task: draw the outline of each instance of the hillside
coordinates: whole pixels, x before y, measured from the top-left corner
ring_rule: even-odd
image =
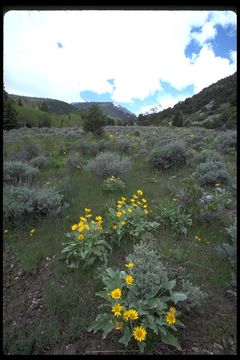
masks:
[[[59,115],[68,114],[75,110],[74,106],[70,104],[60,100],[44,98],[32,97],[18,95],[10,94],[8,95],[15,100],[17,102],[20,100],[22,104],[26,106],[37,107],[37,108],[43,104],[47,109],[50,114],[55,114]]]
[[[96,104],[98,104],[101,108],[104,113],[109,117],[113,118],[114,119],[126,120],[135,119],[136,115],[131,112],[127,109],[117,104],[110,102],[73,102],[72,105],[79,109],[88,109],[91,105]]]
[[[138,120],[139,125],[156,125],[191,126],[197,126],[214,129],[215,128],[235,128],[237,123],[237,73],[220,80],[206,88],[197,94],[183,101],[178,103],[172,108],[168,108],[157,113],[151,114],[139,115]]]

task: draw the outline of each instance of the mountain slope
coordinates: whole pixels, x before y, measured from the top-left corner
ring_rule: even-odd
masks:
[[[88,109],[91,105],[95,104],[99,105],[104,113],[108,116],[115,119],[126,120],[135,119],[136,115],[131,112],[127,109],[117,104],[110,102],[73,102],[72,105],[79,109]]]
[[[19,95],[9,94],[9,96],[15,100],[17,102],[20,100],[22,104],[26,106],[37,107],[41,106],[43,104],[46,106],[49,113],[59,115],[68,114],[73,111],[77,109],[72,105],[63,101],[55,99],[42,98],[34,97],[23,96]]]
[[[220,80],[206,88],[197,94],[178,103],[172,108],[166,109],[157,113],[152,114],[140,115],[138,118],[139,125],[164,125],[187,126],[200,126],[208,128],[235,128],[237,121],[237,72],[232,75]]]

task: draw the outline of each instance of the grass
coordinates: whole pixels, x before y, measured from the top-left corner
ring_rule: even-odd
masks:
[[[97,314],[99,300],[94,294],[102,288],[98,266],[85,270],[74,271],[68,268],[61,257],[62,243],[67,241],[66,234],[83,213],[85,208],[91,208],[94,216],[99,215],[105,217],[109,207],[115,207],[116,201],[122,196],[129,198],[138,189],[142,189],[152,211],[152,218],[156,215],[157,207],[173,200],[180,186],[180,180],[192,174],[194,170],[191,163],[179,168],[173,168],[163,172],[157,172],[147,166],[146,155],[139,155],[135,149],[131,150],[132,164],[126,180],[126,189],[121,193],[105,193],[102,189],[102,179],[84,169],[70,170],[65,166],[71,141],[58,134],[47,137],[34,135],[30,140],[37,143],[53,154],[53,164],[42,170],[39,181],[40,186],[54,186],[64,195],[64,199],[70,206],[57,216],[41,218],[26,217],[14,225],[5,222],[4,228],[9,230],[4,236],[4,332],[3,341],[5,354],[41,354],[48,349],[52,349],[74,342],[78,343],[78,353],[84,353],[84,347],[90,336],[86,330]],[[217,327],[210,320],[206,329],[204,317],[194,317],[198,331],[189,325],[194,339],[209,344],[215,341],[221,341],[223,337],[227,338],[235,333],[235,315],[226,296],[226,284],[232,270],[230,265],[218,256],[216,246],[229,240],[224,228],[227,223],[231,223],[231,219],[224,213],[223,218],[207,223],[202,223],[195,218],[186,235],[175,239],[171,228],[160,228],[156,233],[158,250],[165,260],[173,262],[176,267],[184,266],[192,282],[210,290],[209,308],[214,309],[214,290],[220,297],[221,301],[217,306],[219,314]],[[114,247],[109,262],[110,266],[117,267],[124,262],[125,257],[132,251],[133,244],[127,242],[124,246]],[[187,141],[189,134],[197,135],[198,129],[174,129],[162,128],[159,135]],[[7,160],[9,151],[19,147],[17,141],[4,143],[4,160]],[[236,166],[234,156],[226,156],[225,160],[231,174],[235,176]],[[158,129],[145,128],[139,130],[143,134],[148,132],[157,137]],[[206,145],[211,137],[215,134],[213,130],[207,130]],[[66,154],[58,154],[58,147],[65,144]],[[180,335],[182,340],[186,341],[188,329]],[[196,241],[194,237],[197,233],[201,237],[201,241]],[[231,210],[235,210],[235,199],[233,199]],[[30,236],[31,228],[36,228],[34,235]],[[113,346],[119,350],[119,346],[113,339]],[[87,141],[92,141],[92,137],[86,136]],[[32,309],[33,300],[38,302]],[[142,137],[137,136],[140,145]],[[113,148],[114,138],[109,146]],[[129,131],[128,138],[132,139]],[[95,341],[92,335],[91,341]]]

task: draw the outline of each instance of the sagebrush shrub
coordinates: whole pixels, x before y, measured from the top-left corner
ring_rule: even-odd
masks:
[[[237,133],[234,129],[234,131],[227,131],[222,134],[218,135],[218,136],[215,140],[213,146],[219,151],[224,154],[230,153],[235,151],[237,146]]]
[[[186,150],[183,144],[177,143],[170,143],[168,144],[163,146],[157,147],[155,147],[149,156],[148,159],[149,165],[158,170],[165,170],[169,168],[177,165],[178,166],[182,165],[186,163]]]
[[[138,244],[134,245],[133,252],[127,259],[131,262],[137,265],[132,271],[135,279],[136,295],[143,299],[150,297],[158,291],[168,280],[167,272],[160,259],[160,257],[157,253],[154,247],[154,243],[155,239],[151,234],[146,234]]]
[[[31,143],[27,142],[23,142],[23,144],[19,150],[14,152],[10,152],[10,156],[9,156],[11,160],[28,161],[41,155],[42,155],[43,151],[43,150],[39,144]]]
[[[25,163],[23,163],[19,161],[9,161],[4,163],[3,168],[3,182],[9,184],[16,184],[20,182],[24,183],[26,182],[31,183],[39,174],[39,170]]]
[[[87,166],[88,169],[97,175],[103,178],[107,178],[113,175],[113,176],[121,178],[125,177],[129,169],[130,165],[130,159],[127,157],[121,157],[117,154],[116,154],[109,152],[103,152],[99,154],[98,154],[96,158],[96,159],[90,161],[88,165]]]
[[[198,152],[194,157],[194,162],[201,163],[212,161],[214,161],[223,162],[224,160],[222,156],[215,150],[209,149],[204,149],[206,150],[202,150],[199,154]]]
[[[128,138],[124,137],[121,137],[116,140],[116,147],[118,151],[122,154],[124,153],[128,153],[130,151],[132,144],[132,143]]]
[[[180,309],[184,311],[190,311],[191,309],[195,309],[201,307],[208,297],[207,293],[203,292],[198,286],[194,285],[188,280],[182,279],[180,285],[180,291],[181,291],[187,295],[187,299],[183,300],[179,304]]]
[[[36,215],[55,215],[59,213],[62,209],[68,205],[63,203],[63,195],[59,194],[56,190],[52,188],[42,189],[36,189],[25,186],[18,186],[8,185],[3,188],[3,217],[7,220],[11,222],[19,221],[25,215],[33,214]]]
[[[217,161],[211,161],[204,163],[200,163],[197,167],[193,175],[196,178],[200,185],[209,185],[214,184],[219,182],[222,183],[227,183],[229,180],[229,175],[225,167],[224,163]]]
[[[71,145],[70,150],[74,152],[78,152],[83,156],[95,156],[100,152],[104,150],[108,145],[108,143],[106,140],[94,141],[88,142],[82,139],[79,139],[79,140],[75,142]]]
[[[37,157],[32,159],[29,164],[34,167],[36,167],[40,169],[47,167],[49,163],[50,162],[48,158],[44,156],[39,156]]]
[[[237,231],[236,220],[235,223],[229,226],[226,230],[228,234],[230,239],[230,243],[222,243],[224,244],[217,246],[217,250],[220,256],[225,260],[229,261],[229,262],[235,271],[236,270],[237,264]]]
[[[70,170],[75,169],[82,169],[83,165],[82,156],[78,153],[70,153],[67,160],[66,165]]]

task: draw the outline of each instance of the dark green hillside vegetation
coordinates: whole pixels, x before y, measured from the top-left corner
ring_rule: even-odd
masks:
[[[139,115],[138,120],[138,125],[159,125],[166,126],[164,125],[183,126],[194,126],[212,129],[218,128],[219,129],[232,129],[236,128],[237,122],[237,73],[236,73],[226,78],[222,79],[199,92],[199,93],[176,104],[173,108],[169,108],[157,113],[146,115]]]
[[[3,352],[7,355],[139,355],[236,355],[236,225],[236,168],[236,130],[219,131],[215,129],[177,127],[103,126],[101,135],[96,136],[93,131],[83,131],[81,127],[25,127],[3,131]],[[62,116],[35,109],[56,119]],[[15,107],[28,108],[25,104],[15,103]]]

